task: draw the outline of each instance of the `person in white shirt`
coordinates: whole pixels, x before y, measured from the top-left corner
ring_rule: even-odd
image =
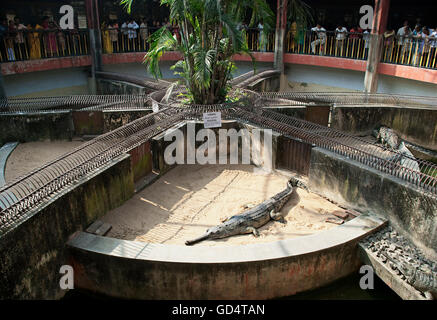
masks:
[[[139,25],[133,20],[132,20],[128,23],[127,28],[128,26],[128,37],[130,45],[130,48],[135,51],[136,45],[137,31],[135,30],[139,29]]]
[[[404,26],[399,29],[397,33],[398,41],[398,52],[400,52],[400,58],[399,56],[400,61],[397,61],[397,63],[401,62],[408,58],[408,52],[410,48],[412,33],[412,32],[408,25],[408,21],[404,22]]]
[[[345,40],[347,37],[348,30],[344,26],[340,25],[336,28],[335,32],[336,38],[336,55],[338,55],[342,56],[343,54],[344,44]]]
[[[365,43],[364,48],[364,57],[367,61],[369,46],[370,34],[369,29],[365,29],[363,33],[363,39]]]
[[[261,52],[265,52],[266,50],[266,42],[267,42],[265,37],[263,29],[264,29],[263,24],[260,22],[259,21],[258,28],[259,32],[258,37],[259,49]]]
[[[122,51],[126,50],[127,52],[128,48],[128,24],[127,22],[123,22],[121,26],[121,30],[120,30],[123,47]]]
[[[129,22],[128,27],[128,37],[129,39],[133,39],[137,38],[137,33],[136,29],[140,28],[139,27],[139,25],[133,20]]]
[[[397,34],[397,35],[401,35],[405,32],[409,30],[409,34],[410,33],[412,32],[409,26],[409,25],[408,21],[404,21],[403,26],[398,29]]]
[[[326,29],[324,28],[319,24],[317,24],[315,28],[314,26],[311,30],[311,31],[316,33],[317,37],[317,39],[311,42],[311,49],[313,54],[315,54],[315,49],[317,45],[320,45],[320,50],[318,51],[324,53],[324,47],[326,40]]]

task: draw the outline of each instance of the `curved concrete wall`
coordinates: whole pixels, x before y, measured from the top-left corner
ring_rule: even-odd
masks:
[[[286,66],[286,74],[289,81],[294,82],[307,84],[307,86],[294,88],[295,91],[364,91],[364,79],[365,73],[361,71],[338,69],[326,67],[306,65],[290,64]],[[385,75],[379,75],[378,88],[378,93],[399,94],[408,94],[421,96],[437,96],[437,85],[435,84]],[[311,88],[311,84],[319,85],[313,88]]]
[[[75,271],[75,287],[94,291],[116,297],[144,299],[266,299],[290,295],[322,286],[356,271],[360,264],[356,243],[361,239],[386,223],[375,216],[363,215],[338,227],[311,235],[268,243],[234,246],[209,247],[200,245],[192,247],[160,244],[122,240],[80,232],[68,242],[69,260]]]
[[[86,71],[88,67],[70,68],[9,75],[4,75],[5,88],[7,96],[32,95],[44,95],[81,94],[88,93],[88,83]],[[351,69],[343,69],[312,65],[286,63],[286,75],[289,81],[305,85],[293,87],[293,91],[362,91],[364,87],[364,71]],[[378,93],[409,94],[429,96],[436,96],[437,88],[436,84],[407,79],[381,74],[378,83]],[[137,76],[152,77],[146,70],[141,60],[124,63],[104,64],[101,71],[124,73]],[[164,79],[173,79],[178,77],[169,68],[175,61],[161,61],[161,69]],[[253,68],[252,63],[248,61],[238,61],[235,76],[248,72]],[[260,69],[273,67],[273,63],[266,61],[258,61],[255,66]]]
[[[7,97],[19,96],[21,97],[32,96],[55,96],[81,94],[89,94],[87,68],[85,67],[78,68],[75,68],[52,70],[3,76],[3,81]]]
[[[20,216],[7,228],[3,228],[0,232],[0,299],[57,299],[62,297],[66,292],[59,287],[60,271],[61,266],[66,264],[66,257],[65,244],[71,235],[78,230],[83,230],[108,211],[118,206],[131,197],[134,191],[134,186],[130,155],[123,154],[110,163],[103,166],[96,171],[78,180],[73,184],[58,192],[47,201]]]

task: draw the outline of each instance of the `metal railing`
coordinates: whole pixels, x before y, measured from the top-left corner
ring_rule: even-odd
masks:
[[[403,155],[397,151],[343,132],[271,111],[265,108],[268,102],[266,98],[272,100],[272,95],[261,95],[246,89],[244,99],[233,103],[207,106],[201,105],[181,105],[175,96],[171,103],[152,102],[159,105],[159,110],[85,143],[75,149],[12,181],[0,189],[0,232],[6,231],[15,223],[19,223],[22,217],[27,213],[88,174],[100,168],[122,154],[127,152],[183,120],[202,119],[202,114],[207,111],[221,111],[224,119],[232,119],[255,124],[261,127],[272,129],[280,133],[294,137],[362,163],[382,172],[399,178],[421,191],[435,198],[437,194],[437,166],[429,162]],[[98,107],[104,108],[115,105],[119,108],[129,108],[132,103],[138,102],[138,95],[130,96],[114,96],[106,98],[99,96],[87,100],[85,96],[47,99],[56,104],[66,103],[70,105],[81,105],[81,108]],[[36,98],[34,102],[38,105],[42,104],[41,98]],[[417,164],[416,169],[409,164]],[[281,99],[287,99],[287,96],[282,96]],[[33,99],[27,99],[28,104]],[[402,158],[406,161],[397,161]]]
[[[102,46],[103,52],[108,54],[113,53],[144,52],[148,51],[150,47],[149,41],[149,36],[160,28],[154,27],[139,27],[138,29],[122,28],[105,28],[101,30],[102,42]],[[172,28],[168,30],[173,33],[176,31]]]
[[[435,37],[407,36],[409,37],[395,36],[384,39],[384,44],[382,58],[381,62],[396,64],[406,65],[423,68],[437,69],[437,38]]]
[[[56,29],[44,30],[38,29],[34,30],[30,29],[26,29],[13,32],[6,32],[0,38],[0,62],[7,62],[61,57],[85,55],[90,55],[89,44],[89,33],[87,29],[75,30],[64,30]]]
[[[139,52],[144,52],[148,51],[150,46],[149,41],[149,36],[159,29],[155,27],[141,27],[137,29],[109,28],[102,29],[102,45],[104,53],[116,53]],[[260,29],[256,28],[245,28],[243,31],[250,51],[261,52],[273,52],[275,40],[274,37],[274,32],[267,33]],[[168,27],[169,31],[173,33],[177,37],[178,28]]]
[[[337,34],[332,31],[327,31],[324,36],[319,37],[316,32],[309,31],[297,32],[288,32],[285,45],[285,51],[288,53],[300,54],[319,55],[354,59],[361,60],[366,60],[368,55],[369,42],[370,38],[370,34],[356,33],[349,33]]]
[[[83,55],[90,55],[88,29],[72,30],[62,30],[58,29],[44,30],[39,29],[35,30],[26,29],[12,32],[6,32],[0,38],[0,62],[8,62]],[[358,60],[366,60],[368,56],[370,33],[348,33],[338,34],[332,31],[326,31],[324,36],[308,30],[300,32],[288,32],[285,41],[285,52],[289,53],[347,58]],[[422,68],[437,69],[437,38],[433,37],[411,36],[392,36],[383,39],[383,52],[380,62],[412,66]],[[159,28],[153,27],[141,27],[137,29],[121,28],[101,28],[102,52],[107,53],[147,52],[150,48],[149,37]],[[275,32],[266,33],[263,29],[253,28],[243,28],[249,50],[253,52],[273,52],[275,44]],[[169,27],[169,31],[177,36],[177,28]]]
[[[83,144],[71,151],[9,183],[0,189],[0,232],[8,228],[15,222],[19,222],[21,217],[30,210],[36,207],[44,201],[86,175],[100,168],[122,154],[131,150],[157,134],[170,127],[175,123],[183,119],[183,110],[167,109],[150,114]]]
[[[310,105],[314,103],[320,104],[345,105],[365,105],[388,106],[426,108],[437,109],[437,97],[425,96],[401,95],[378,93],[346,92],[261,92],[260,94],[267,104],[274,106],[295,106]]]
[[[370,44],[370,33],[353,33],[349,32],[345,33],[341,36],[332,31],[327,31],[324,36],[319,37],[316,32],[310,30],[298,33],[288,32],[286,40],[286,52],[290,53],[326,56],[346,58],[360,60],[366,60],[368,56],[368,52]],[[428,36],[391,36],[383,39],[383,50],[381,62],[433,69],[437,69],[437,38]]]
[[[275,33],[271,32],[267,33],[263,29],[253,28],[244,29],[246,39],[249,51],[256,52],[274,52],[275,40]]]

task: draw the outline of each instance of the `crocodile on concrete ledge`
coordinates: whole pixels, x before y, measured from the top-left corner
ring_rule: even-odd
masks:
[[[293,192],[293,187],[300,187],[308,190],[307,186],[296,178],[291,178],[287,183],[287,188],[258,205],[241,214],[235,215],[231,217],[221,224],[208,229],[205,234],[195,239],[186,241],[185,245],[192,245],[201,241],[209,239],[219,239],[236,235],[253,233],[254,236],[259,236],[258,228],[268,223],[271,219],[285,223],[285,220],[279,211],[280,211],[291,196]]]
[[[437,273],[432,271],[428,272],[425,272],[419,268],[421,267],[411,265],[405,262],[398,258],[398,262],[386,254],[385,255],[391,262],[395,264],[398,269],[404,274],[408,283],[415,288],[420,291],[424,294],[426,298],[431,299],[437,299]]]

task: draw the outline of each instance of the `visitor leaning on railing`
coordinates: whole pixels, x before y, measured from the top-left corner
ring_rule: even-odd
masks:
[[[300,54],[321,55],[347,58],[364,60],[367,59],[369,44],[369,33],[367,30],[363,32],[346,32],[344,27],[340,27],[335,31],[326,31],[322,26],[318,25],[310,30],[290,30],[287,35],[286,42],[286,52],[291,53]]]
[[[287,53],[329,56],[362,60],[367,60],[370,41],[370,32],[366,30],[362,32],[346,32],[344,28],[340,26],[334,31],[327,31],[319,25],[309,30],[295,30],[293,29],[288,32],[285,45]],[[412,33],[404,35],[397,35],[394,30],[387,30],[383,35],[383,50],[381,62],[436,69],[437,67],[437,31],[431,32],[424,27],[419,34],[415,35]],[[351,30],[358,29],[357,27]]]
[[[417,67],[437,69],[437,34],[431,34],[425,30],[422,34],[418,35],[398,36],[391,36],[384,41],[384,46],[382,58],[382,62],[389,63],[413,66]]]

